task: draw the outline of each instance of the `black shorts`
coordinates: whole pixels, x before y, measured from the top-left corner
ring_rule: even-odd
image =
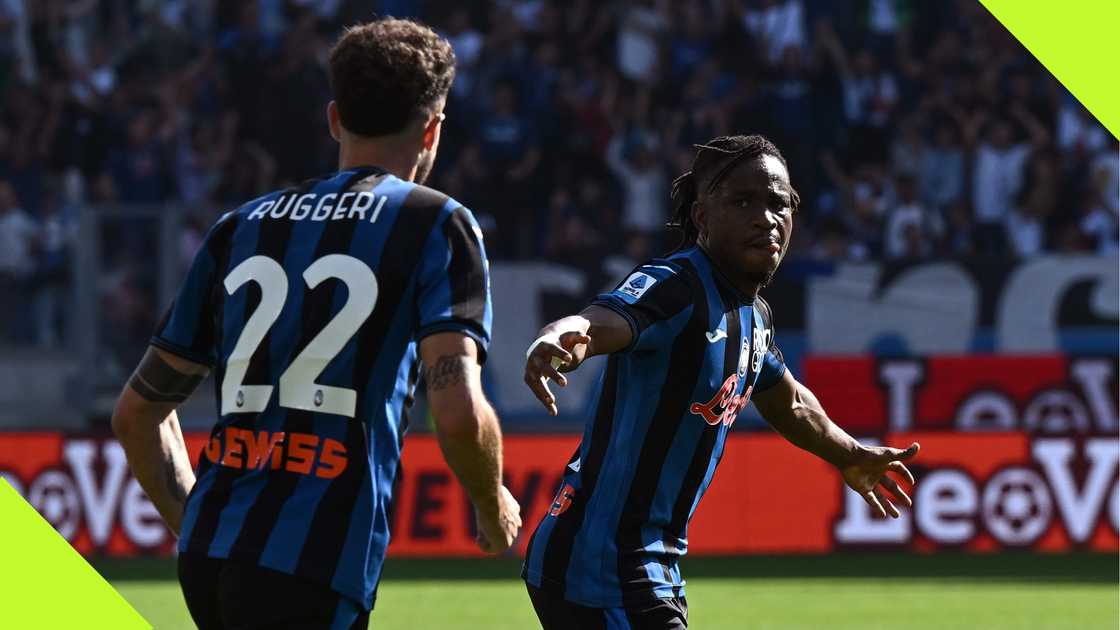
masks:
[[[652,600],[648,603],[629,605],[617,608],[597,608],[584,606],[570,602],[555,594],[527,584],[531,601],[544,630],[684,630],[687,626],[687,603],[684,597]]]
[[[199,630],[220,630],[354,629],[366,630],[370,614],[356,602],[318,583],[248,563],[210,558],[200,554],[184,553],[179,556],[178,575],[188,609]]]

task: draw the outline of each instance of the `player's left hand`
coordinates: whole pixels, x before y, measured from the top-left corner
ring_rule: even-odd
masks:
[[[520,513],[520,505],[506,487],[502,485],[498,490],[496,501],[491,506],[481,509],[477,505],[475,510],[478,533],[476,541],[482,551],[493,554],[501,553],[510,548],[516,540],[522,525]]]
[[[848,486],[862,496],[868,504],[883,516],[900,517],[900,512],[883,491],[884,487],[896,499],[907,507],[912,507],[912,501],[896,480],[886,474],[890,470],[913,485],[916,481],[903,462],[916,456],[921,446],[915,442],[905,450],[888,447],[874,447],[862,446],[848,464],[840,468],[841,475]]]

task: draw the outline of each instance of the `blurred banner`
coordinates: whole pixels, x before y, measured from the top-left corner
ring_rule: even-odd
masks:
[[[827,411],[850,432],[874,436],[890,431],[956,430],[965,432],[986,431],[1017,431],[1047,434],[1089,433],[1114,434],[1118,431],[1117,402],[1118,365],[1116,356],[1072,356],[1061,354],[1015,355],[976,354],[909,358],[843,357],[805,357],[800,379],[815,393]]]
[[[1000,432],[931,431],[887,433],[883,440],[897,446],[920,440],[924,449],[912,467],[919,481],[913,492],[915,508],[896,520],[875,518],[861,498],[846,489],[832,467],[771,434],[737,434],[730,436],[720,469],[689,530],[691,554],[822,552],[851,547],[884,547],[926,552],[948,547],[980,552],[1012,548],[1057,551],[1084,549],[1117,552],[1120,502],[1117,474],[1120,446],[1116,434],[1074,433],[1058,436],[1015,430]],[[0,473],[79,551],[88,555],[132,556],[171,553],[174,540],[129,472],[122,448],[114,440],[52,433],[0,433]],[[434,437],[413,435],[406,440],[403,471],[394,512],[392,554],[400,556],[480,555],[474,545],[473,517],[469,502],[443,460]],[[522,553],[529,533],[552,504],[562,469],[579,438],[572,435],[542,436],[508,435],[505,446],[507,484],[521,503],[527,528],[517,550]],[[192,458],[198,458],[208,440],[204,433],[187,436]]]

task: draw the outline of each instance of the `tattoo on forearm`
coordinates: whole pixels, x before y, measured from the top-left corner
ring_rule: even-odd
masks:
[[[163,402],[180,403],[186,400],[206,376],[202,374],[185,374],[175,369],[154,352],[149,350],[129,380],[129,386],[146,400],[153,402]]]
[[[467,355],[446,355],[440,357],[434,366],[426,368],[424,374],[429,390],[435,391],[461,384],[465,381],[467,370],[466,360],[468,359]]]

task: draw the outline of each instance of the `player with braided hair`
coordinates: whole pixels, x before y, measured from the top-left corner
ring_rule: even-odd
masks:
[[[785,166],[785,160],[775,145],[761,135],[719,136],[708,143],[694,146],[697,152],[692,168],[672,181],[671,192],[672,214],[668,227],[682,231],[682,240],[676,251],[695,245],[698,233],[691,216],[693,204],[698,200],[698,179],[702,180],[705,195],[711,194],[731,168],[741,161],[758,157],[764,154],[773,156]],[[799,207],[800,199],[798,193],[791,188],[791,211],[795,213]]]
[[[612,291],[601,295],[580,313],[546,325],[527,353],[525,382],[552,414],[558,411],[547,381],[566,386],[564,373],[575,369],[589,356],[609,354],[594,415],[588,419],[580,446],[568,462],[560,491],[530,540],[523,576],[543,628],[630,628],[681,629],[687,627],[687,606],[678,561],[687,549],[687,524],[714,475],[730,427],[750,400],[769,424],[789,441],[836,466],[846,483],[883,516],[901,514],[887,495],[909,507],[912,502],[888,470],[913,483],[904,462],[918,453],[917,443],[904,450],[860,444],[831,421],[813,394],[787,371],[775,341],[771,309],[757,292],[770,282],[788,248],[799,200],[780,150],[762,135],[722,136],[699,146],[691,169],[672,182],[672,227],[681,230],[682,242],[671,255],[642,264]]]

